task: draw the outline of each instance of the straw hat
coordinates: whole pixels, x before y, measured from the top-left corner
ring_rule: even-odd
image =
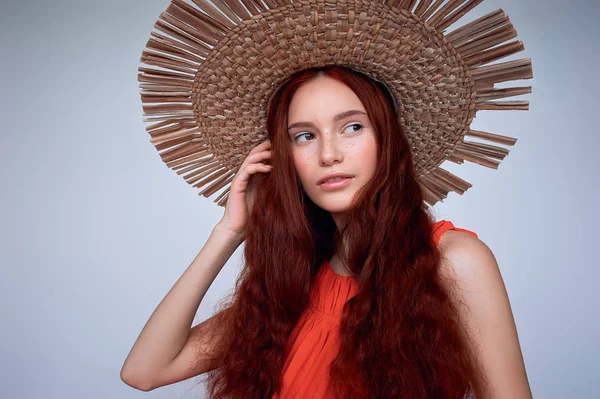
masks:
[[[224,207],[235,174],[251,148],[268,138],[266,128],[267,106],[271,97],[290,74],[302,69],[333,64],[344,65],[385,83],[398,105],[400,121],[411,144],[415,167],[427,202],[431,205],[444,199],[452,191],[462,195],[472,184],[439,167],[445,159],[461,165],[465,160],[495,169],[509,152],[507,148],[483,142],[513,146],[516,138],[469,129],[477,110],[528,110],[529,101],[493,101],[498,99],[530,93],[531,87],[494,88],[496,83],[532,78],[531,60],[527,58],[490,64],[524,49],[523,42],[514,39],[517,34],[508,17],[499,9],[448,33],[446,29],[484,0],[473,0],[262,0],[193,0],[193,4],[180,0],[173,0],[157,20],[140,61],[155,68],[139,67],[139,76],[145,121],[151,123],[146,128],[163,161],[208,198],[223,189],[213,201]]]

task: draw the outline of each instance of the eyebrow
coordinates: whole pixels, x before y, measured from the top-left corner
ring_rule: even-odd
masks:
[[[350,116],[358,114],[367,115],[365,112],[358,110],[349,110],[336,115],[333,119],[336,122],[344,119]],[[295,127],[313,127],[314,129],[315,125],[311,122],[297,122],[288,126],[288,130],[290,130]]]

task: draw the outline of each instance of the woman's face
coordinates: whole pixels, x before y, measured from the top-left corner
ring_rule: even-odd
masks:
[[[297,90],[291,101],[288,113],[288,129],[295,168],[304,189],[310,199],[318,206],[331,213],[338,224],[337,217],[347,210],[355,193],[373,176],[376,167],[377,149],[375,132],[363,105],[355,93],[341,82],[326,76],[321,76],[304,84]],[[326,175],[335,172],[340,172],[352,176],[343,187],[328,190],[318,182]]]

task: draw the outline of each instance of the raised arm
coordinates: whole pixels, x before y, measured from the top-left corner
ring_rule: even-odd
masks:
[[[211,234],[205,245],[188,268],[157,307],[143,329],[130,352],[121,370],[121,379],[130,386],[146,391],[198,375],[217,367],[210,359],[210,351],[216,344],[220,336],[219,328],[224,312],[219,313],[190,329],[193,318],[205,294],[219,272],[235,250],[244,241],[247,221],[254,202],[257,183],[255,175],[268,174],[272,168],[265,163],[271,158],[271,140],[265,140],[251,150],[240,167],[232,182],[223,217]]]
[[[120,374],[122,380],[127,384],[137,389],[148,391],[158,387],[184,380],[211,370],[217,366],[208,360],[209,351],[219,337],[219,320],[225,314],[221,312],[191,328],[194,316],[206,292],[226,262],[241,243],[243,239],[218,224],[213,231],[202,249],[155,310],[145,325],[125,361]]]

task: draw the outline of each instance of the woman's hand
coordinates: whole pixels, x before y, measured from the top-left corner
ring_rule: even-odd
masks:
[[[268,139],[252,149],[244,160],[232,182],[223,217],[219,223],[225,230],[243,239],[245,235],[245,229],[248,216],[253,206],[256,187],[255,180],[251,176],[258,172],[268,173],[273,167],[262,162],[271,157],[271,143]]]

